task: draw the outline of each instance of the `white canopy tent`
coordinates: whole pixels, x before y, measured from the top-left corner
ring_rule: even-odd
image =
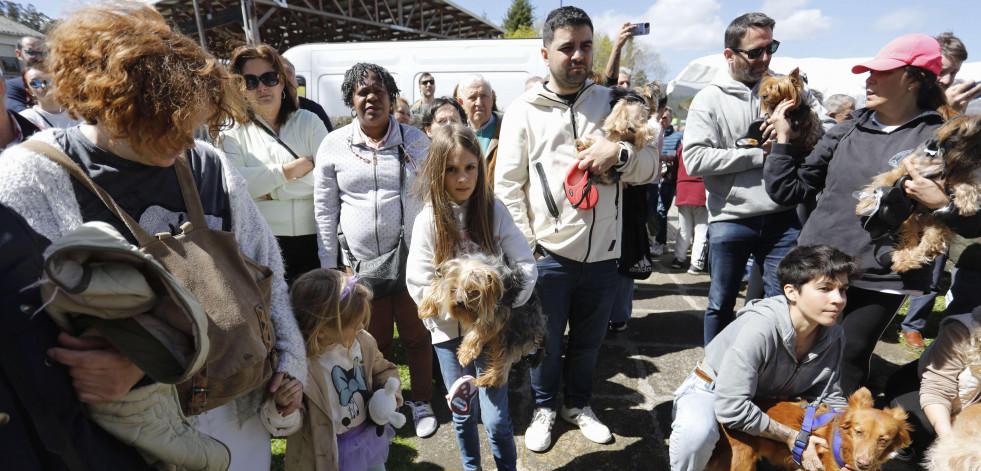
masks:
[[[796,67],[800,68],[801,73],[807,76],[809,88],[822,92],[824,97],[840,93],[855,97],[861,107],[865,100],[865,80],[868,74],[852,74],[851,68],[869,58],[826,59],[822,58],[795,58],[778,56],[772,59],[770,66],[773,71],[780,74],[788,74]],[[728,66],[723,55],[719,53],[695,59],[673,80],[669,82],[667,89],[669,106],[676,110],[685,109],[693,96],[712,81],[717,73],[728,73]],[[981,80],[981,62],[964,63],[957,77],[969,80]],[[981,100],[974,100],[968,111],[981,112]]]

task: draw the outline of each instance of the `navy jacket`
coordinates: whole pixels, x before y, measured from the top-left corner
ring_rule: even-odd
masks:
[[[52,452],[38,433],[40,409],[44,408],[51,412],[57,425],[45,428],[45,434],[68,437],[81,459],[82,465],[92,470],[135,470],[150,469],[135,450],[122,444],[87,419],[76,397],[67,368],[47,359],[46,351],[55,346],[59,330],[47,314],[36,309],[43,304],[38,287],[23,289],[38,280],[43,266],[42,252],[50,242],[32,230],[23,218],[5,206],[0,205],[0,331],[0,355],[4,355],[0,367],[0,413],[9,415],[9,422],[0,424],[0,469],[45,471],[69,469],[59,454]],[[26,374],[22,376],[13,372],[5,365],[8,360],[15,361]],[[24,397],[24,389],[38,392]]]

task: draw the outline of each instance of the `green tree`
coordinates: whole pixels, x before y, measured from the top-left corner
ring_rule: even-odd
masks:
[[[534,8],[529,0],[513,0],[502,23],[502,27],[505,29],[506,33],[505,37],[515,37],[511,35],[522,29],[532,29],[534,21]],[[529,37],[527,36],[516,36],[519,37]]]
[[[0,13],[15,21],[35,30],[44,33],[53,25],[53,20],[37,10],[31,3],[25,7],[19,3],[10,1],[0,0]]]
[[[621,50],[620,67],[625,67],[631,70],[631,80],[634,85],[640,85],[649,81],[658,80],[664,82],[667,69],[659,54],[647,45],[630,38]],[[602,75],[613,48],[613,41],[608,35],[601,33],[594,36],[593,59],[592,69]]]

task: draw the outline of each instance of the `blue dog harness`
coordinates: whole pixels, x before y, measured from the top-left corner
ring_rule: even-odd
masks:
[[[802,455],[808,444],[810,436],[813,430],[830,423],[834,419],[840,416],[840,412],[836,411],[833,406],[829,406],[830,410],[828,413],[815,417],[817,405],[808,405],[806,409],[800,432],[796,438],[792,452],[793,460],[798,466],[802,466]],[[846,467],[840,455],[842,440],[839,430],[836,427],[832,442],[832,447],[833,455],[839,467]]]

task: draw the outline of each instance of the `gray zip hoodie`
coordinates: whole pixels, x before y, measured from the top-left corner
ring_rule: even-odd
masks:
[[[791,321],[787,299],[782,295],[751,302],[737,313],[737,318],[706,346],[702,369],[715,380],[715,411],[718,422],[728,428],[743,431],[752,435],[759,435],[770,425],[770,418],[752,400],[781,397],[799,397],[810,402],[824,396],[823,402],[842,409],[848,405],[839,386],[840,370],[839,364],[845,339],[842,327],[836,323],[830,327],[820,327],[816,344],[800,363],[794,354],[796,334]]]
[[[736,148],[736,141],[748,132],[751,122],[761,117],[761,102],[758,96],[759,82],[752,88],[734,79],[726,71],[718,73],[711,83],[696,94],[689,110],[686,130],[683,137],[683,158],[688,175],[695,177],[702,176],[707,193],[707,205],[709,212],[709,222],[734,220],[784,211],[792,207],[777,204],[766,193],[763,183],[764,152],[759,148]],[[825,130],[837,123],[827,116],[827,112],[807,90],[806,96],[810,105],[822,118]]]

